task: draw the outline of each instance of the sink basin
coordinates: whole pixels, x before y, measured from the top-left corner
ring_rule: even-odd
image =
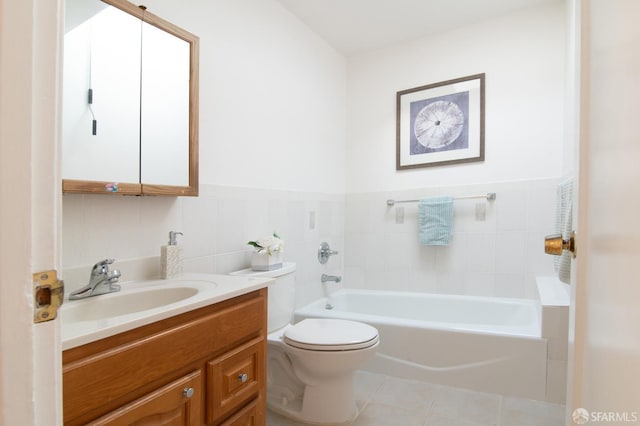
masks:
[[[93,321],[136,313],[161,307],[187,299],[198,294],[200,290],[197,285],[191,285],[187,282],[180,286],[164,288],[153,288],[152,286],[137,290],[120,292],[97,296],[81,300],[67,302],[62,314],[65,322]],[[215,286],[215,283],[208,283],[209,286]]]

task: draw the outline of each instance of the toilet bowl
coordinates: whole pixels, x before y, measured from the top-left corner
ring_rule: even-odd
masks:
[[[294,324],[290,323],[294,309],[295,264],[285,263],[281,270],[256,272],[249,270],[238,271],[233,274],[276,278],[274,283],[269,285],[267,353],[267,405],[271,410],[297,421],[321,424],[341,424],[353,420],[358,414],[354,393],[353,373],[376,352],[379,342],[378,332],[376,328],[360,322],[335,319],[306,319]]]

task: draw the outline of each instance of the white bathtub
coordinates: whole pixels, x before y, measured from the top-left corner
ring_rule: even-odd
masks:
[[[295,311],[294,322],[310,317],[344,318],[365,322],[376,327],[380,335],[380,346],[374,359],[365,366],[366,370],[394,376],[494,393],[544,400],[546,387],[547,340],[541,337],[540,303],[529,300],[398,292],[343,289],[326,298]],[[328,303],[333,309],[324,308]]]

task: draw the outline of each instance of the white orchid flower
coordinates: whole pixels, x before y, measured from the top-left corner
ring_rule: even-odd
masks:
[[[284,251],[284,241],[280,238],[274,232],[273,236],[266,237],[258,239],[254,241],[249,241],[248,244],[256,248],[260,252],[265,251],[269,256],[275,253],[282,252]]]

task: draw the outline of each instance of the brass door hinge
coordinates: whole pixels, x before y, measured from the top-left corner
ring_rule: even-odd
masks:
[[[57,279],[57,273],[55,270],[33,273],[34,295],[34,322],[38,323],[56,319],[58,308],[62,305],[64,296],[64,282]]]

